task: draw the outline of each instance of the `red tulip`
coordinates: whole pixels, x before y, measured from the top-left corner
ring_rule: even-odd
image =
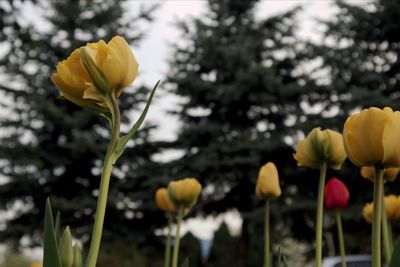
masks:
[[[345,184],[338,179],[334,177],[327,183],[327,184],[325,188],[325,205],[327,209],[342,209],[347,207],[348,206],[349,198],[349,192]]]

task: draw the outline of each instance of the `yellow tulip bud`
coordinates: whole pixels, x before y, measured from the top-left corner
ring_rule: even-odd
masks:
[[[349,117],[344,124],[343,136],[344,146],[350,160],[356,165],[360,167],[367,166],[374,166],[378,165],[383,168],[400,167],[400,143],[397,141],[400,140],[400,111],[393,112],[392,108],[386,107],[382,110],[376,107],[372,107],[368,109],[365,109],[359,113]]]
[[[84,47],[75,49],[67,59],[58,63],[57,68],[57,72],[52,75],[51,79],[58,88],[63,96],[70,101],[80,106],[92,108],[103,112],[108,110],[104,98],[104,94],[113,93],[118,97],[124,88],[130,85],[136,78],[138,71],[138,64],[126,41],[123,37],[116,36],[107,44],[102,40],[96,43],[89,43]]]
[[[312,130],[298,145],[294,157],[296,159],[298,166],[303,166],[313,168],[320,168],[321,164],[326,163],[328,167],[334,169],[339,170],[342,164],[346,158],[346,154],[344,150],[342,137],[340,133],[328,129],[321,132],[320,126]]]
[[[163,187],[164,188],[159,188],[156,192],[155,196],[155,200],[158,207],[160,209],[166,212],[175,212],[176,210],[175,206],[174,205],[171,201],[168,195],[167,189]]]
[[[373,204],[371,203],[366,203],[363,208],[363,216],[366,221],[371,224],[372,224],[373,220]]]
[[[278,198],[281,194],[281,189],[279,183],[279,177],[277,169],[274,163],[270,162],[268,162],[260,168],[260,169],[256,186],[256,193],[257,197],[264,198]]]
[[[400,168],[385,168],[383,172],[383,176],[384,180],[391,182],[395,180],[398,175],[400,171]],[[363,177],[369,180],[374,181],[375,173],[375,167],[370,166],[368,167],[362,167],[360,171],[362,177]]]
[[[194,206],[201,191],[202,185],[194,178],[186,178],[176,181],[170,182],[168,186],[168,194],[172,202],[178,207],[190,208]]]

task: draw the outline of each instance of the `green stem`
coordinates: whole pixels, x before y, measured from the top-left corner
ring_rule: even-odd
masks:
[[[392,252],[391,249],[390,242],[390,238],[388,222],[385,206],[384,201],[384,194],[382,194],[382,209],[381,213],[382,219],[382,227],[383,243],[385,258],[387,265],[389,265]]]
[[[316,267],[321,267],[322,257],[322,245],[323,211],[323,206],[324,194],[325,180],[327,168],[327,164],[325,162],[321,164],[320,169],[320,174],[318,192],[317,206],[316,227],[316,248],[315,257]]]
[[[389,219],[387,222],[388,223],[388,227],[389,241],[390,248],[392,253],[393,253],[393,234],[391,222]]]
[[[342,263],[342,267],[346,267],[346,263],[345,248],[343,232],[340,210],[335,210],[335,215],[337,227],[338,237],[339,247]]]
[[[379,168],[380,167],[375,167],[374,191],[373,202],[373,214],[372,237],[372,267],[381,267],[381,222],[382,206],[383,184],[383,169]]]
[[[106,154],[103,165],[103,169],[100,184],[94,225],[92,234],[90,247],[85,267],[95,267],[97,262],[101,239],[103,227],[106,208],[110,178],[113,166],[113,160],[112,155],[119,138],[120,130],[120,113],[118,105],[115,96],[111,94],[106,97],[106,101],[111,111],[112,117],[112,133],[110,142],[108,146]]]
[[[265,204],[265,218],[264,231],[265,237],[264,235],[265,241],[265,252],[264,258],[265,258],[264,262],[264,266],[266,267],[270,267],[270,223],[270,203],[269,199],[266,199]]]
[[[171,229],[173,216],[169,213],[167,214],[168,218],[168,230],[166,242],[165,253],[165,259],[164,257],[165,262],[164,266],[167,267],[171,266],[170,265],[171,249]]]
[[[178,265],[178,259],[180,240],[180,229],[184,212],[184,207],[182,206],[178,208],[177,224],[177,228],[175,238],[175,243],[173,252],[173,256],[172,267],[177,267]]]

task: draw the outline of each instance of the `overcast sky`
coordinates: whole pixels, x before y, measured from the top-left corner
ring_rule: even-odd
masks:
[[[144,83],[150,87],[159,79],[163,80],[168,70],[167,60],[171,58],[173,52],[170,45],[179,40],[180,33],[174,25],[177,20],[186,19],[193,17],[200,17],[207,13],[207,1],[201,0],[178,0],[156,1],[127,1],[127,7],[135,14],[141,5],[149,5],[158,4],[160,5],[155,14],[155,21],[151,24],[150,29],[146,34],[145,38],[134,51],[140,65],[140,74],[137,80],[138,84]],[[336,10],[332,0],[305,0],[301,1],[287,0],[274,1],[264,0],[259,3],[256,9],[256,18],[265,18],[272,15],[286,11],[296,6],[302,6],[303,10],[298,14],[299,30],[299,35],[303,38],[311,39],[315,41],[320,41],[322,28],[316,23],[316,19],[324,19],[333,18]],[[148,120],[159,124],[159,130],[153,135],[157,139],[173,139],[179,127],[179,123],[173,118],[165,115],[165,110],[167,110],[176,103],[176,97],[165,95],[161,89],[158,93],[159,97],[153,104],[148,116]]]

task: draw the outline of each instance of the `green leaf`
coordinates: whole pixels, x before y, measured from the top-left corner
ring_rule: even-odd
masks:
[[[53,217],[51,207],[50,200],[51,199],[47,198],[46,203],[45,213],[44,236],[44,244],[43,267],[62,267],[59,254],[58,249],[54,227]]]
[[[392,254],[390,262],[389,267],[396,267],[400,266],[400,239],[396,241],[393,250],[393,254]]]
[[[72,267],[82,267],[82,255],[81,250],[79,246],[80,245],[75,244],[73,248],[74,254],[74,258]]]
[[[151,92],[145,107],[142,113],[138,119],[127,134],[119,139],[117,144],[116,145],[113,155],[113,163],[115,163],[117,159],[121,156],[128,142],[134,135],[137,131],[143,122],[146,116],[151,103],[156,90],[160,82],[158,80]]]
[[[60,212],[57,212],[55,223],[54,232],[55,232],[56,242],[58,244],[60,244],[61,232],[60,228],[61,222]]]
[[[186,258],[181,265],[181,267],[189,267],[189,258]]]

